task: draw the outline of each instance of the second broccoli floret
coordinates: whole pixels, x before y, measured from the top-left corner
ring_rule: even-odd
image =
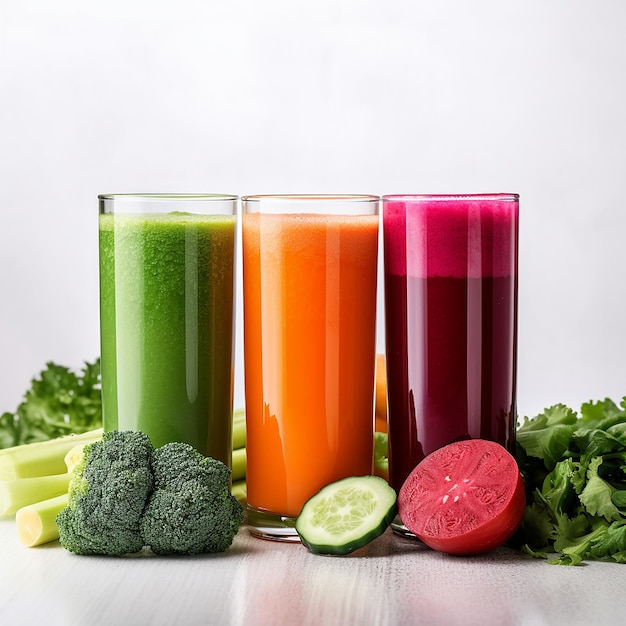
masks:
[[[192,447],[183,443],[168,443],[152,453],[152,470],[154,478],[154,489],[141,518],[141,533],[145,544],[156,554],[194,554],[220,552],[225,551],[231,544],[243,519],[243,510],[236,498],[231,495],[229,487],[230,470],[224,463],[209,457],[205,457]]]
[[[148,436],[141,432],[123,431],[105,432],[102,439],[85,447],[81,462],[75,467],[68,491],[69,497],[68,505],[57,517],[60,543],[68,550],[77,554],[123,555],[140,551],[144,545],[140,530],[140,518],[153,487],[153,478],[151,468],[152,445]]]

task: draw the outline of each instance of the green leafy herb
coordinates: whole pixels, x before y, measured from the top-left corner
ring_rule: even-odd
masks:
[[[583,404],[579,413],[563,405],[554,405],[532,419],[526,418],[517,431],[517,459],[525,479],[527,491],[527,505],[523,521],[514,541],[527,553],[560,565],[576,565],[587,559],[595,559],[626,563],[626,396],[619,406],[609,399]]]
[[[100,382],[100,361],[98,357],[93,363],[85,362],[83,369],[77,373],[66,367],[48,362],[38,378],[32,380],[31,387],[26,393],[15,413],[6,412],[0,415],[0,449],[33,442],[46,440],[69,434],[77,434],[102,427],[102,406]]]

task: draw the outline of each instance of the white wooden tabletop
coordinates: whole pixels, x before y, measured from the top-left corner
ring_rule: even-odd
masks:
[[[311,554],[302,545],[270,542],[252,538],[244,525],[229,550],[223,554],[186,557],[131,556],[122,558],[75,556],[64,550],[57,542],[36,548],[26,548],[18,541],[13,520],[1,520],[0,525],[0,624],[15,626],[38,624],[49,626],[135,625],[139,626],[215,624],[222,625],[379,625],[393,624],[535,626],[559,624],[584,625],[620,624],[626,621],[626,565],[592,562],[576,567],[553,566],[504,548],[480,557],[451,557],[431,551],[418,543],[387,532],[370,545],[346,557],[324,557]]]

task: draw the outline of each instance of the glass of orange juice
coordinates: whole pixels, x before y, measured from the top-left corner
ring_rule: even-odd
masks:
[[[379,212],[379,196],[368,195],[259,195],[242,197],[245,392],[247,423],[247,485],[248,523],[251,534],[268,539],[299,541],[294,523],[305,501],[326,484],[347,476],[371,474],[372,470],[376,344],[376,306]]]

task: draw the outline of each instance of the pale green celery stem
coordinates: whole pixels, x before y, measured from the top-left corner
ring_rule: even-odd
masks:
[[[17,446],[0,450],[0,480],[10,480],[66,473],[65,455],[75,446],[82,443],[90,443],[100,439],[102,435],[102,428],[77,435],[70,435],[54,439]]]
[[[6,517],[13,516],[20,508],[67,493],[71,476],[70,472],[56,475],[16,479],[8,481],[0,481],[0,517]]]

